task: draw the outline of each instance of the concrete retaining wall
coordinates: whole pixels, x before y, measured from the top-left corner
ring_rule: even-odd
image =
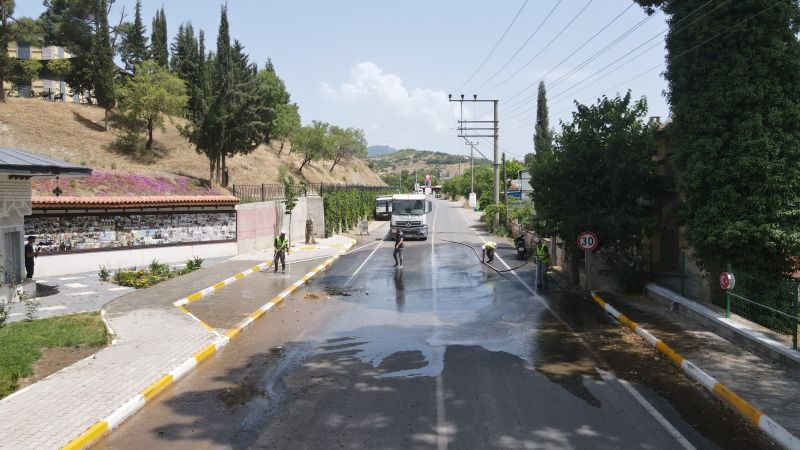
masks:
[[[324,216],[323,199],[319,197],[300,197],[291,216],[291,228],[289,222],[289,216],[285,214],[285,208],[283,202],[279,200],[237,205],[237,235],[238,253],[244,253],[266,249],[272,247],[276,235],[281,231],[290,232],[292,241],[301,241],[305,239],[305,231],[306,221],[309,217],[314,221],[315,235],[320,238],[324,238]]]

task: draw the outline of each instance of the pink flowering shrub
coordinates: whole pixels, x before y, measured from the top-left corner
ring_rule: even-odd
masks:
[[[83,178],[62,179],[57,182],[55,179],[34,179],[33,184],[33,195],[44,196],[53,196],[52,190],[58,185],[62,191],[62,196],[159,196],[182,195],[220,195],[220,192],[214,189],[202,186],[197,180],[182,176],[143,175],[132,173],[119,173],[99,171],[93,171],[92,176]]]

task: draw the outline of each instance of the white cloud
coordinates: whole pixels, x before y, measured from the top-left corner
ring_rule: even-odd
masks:
[[[412,145],[424,147],[426,137],[439,141],[443,136],[453,136],[456,118],[454,105],[449,103],[446,92],[425,88],[408,88],[399,75],[385,72],[373,62],[361,62],[352,67],[347,81],[334,86],[327,82],[321,82],[317,90],[323,99],[336,103],[355,119],[361,122],[361,127],[377,134],[371,141],[377,138],[391,145]],[[407,134],[411,131],[417,134],[413,138]]]

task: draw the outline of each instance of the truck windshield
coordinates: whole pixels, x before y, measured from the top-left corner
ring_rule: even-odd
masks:
[[[421,215],[425,213],[425,209],[424,200],[398,200],[393,200],[393,204],[392,211],[396,214]]]

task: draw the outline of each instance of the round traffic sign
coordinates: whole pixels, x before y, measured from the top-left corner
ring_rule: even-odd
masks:
[[[591,252],[595,250],[598,245],[598,241],[597,237],[594,233],[587,231],[580,233],[577,239],[577,244],[579,248],[583,251],[587,252]]]
[[[722,272],[720,275],[720,287],[724,290],[729,290],[734,289],[735,285],[735,277],[733,273],[729,272]]]

